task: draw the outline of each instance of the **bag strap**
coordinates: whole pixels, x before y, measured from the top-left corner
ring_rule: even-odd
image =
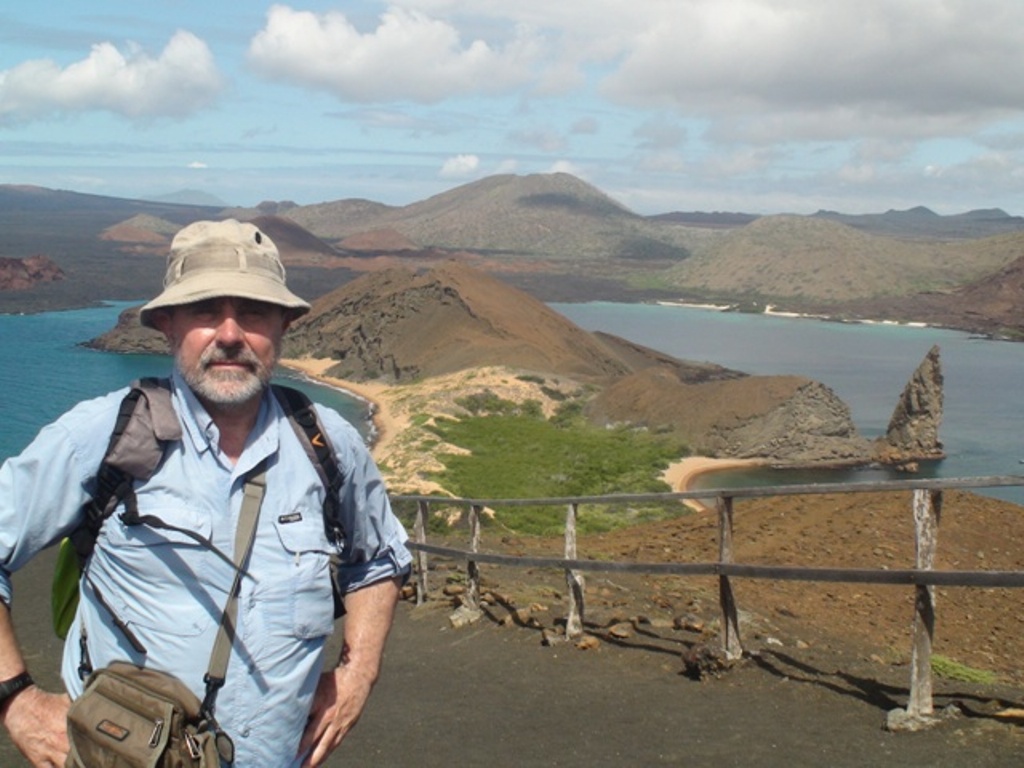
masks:
[[[337,545],[343,543],[345,534],[340,505],[340,493],[344,480],[337,457],[328,437],[321,427],[312,401],[303,393],[295,388],[274,384],[271,389],[292,426],[294,431],[325,487],[325,497],[323,507],[323,520],[328,540]]]
[[[202,718],[216,725],[214,716],[216,695],[224,684],[232,646],[236,635],[238,598],[245,565],[253,546],[260,509],[266,488],[266,471],[262,461],[248,477],[244,485],[243,496],[235,538],[234,561],[235,575],[224,609],[204,680],[206,691],[201,710]]]
[[[92,552],[103,524],[121,502],[127,500],[129,505],[135,505],[132,492],[134,480],[147,480],[152,475],[163,456],[166,443],[181,438],[181,431],[170,400],[170,380],[165,378],[145,377],[132,383],[130,390],[121,401],[105,454],[96,475],[96,490],[91,500],[83,507],[84,521],[69,537],[78,556],[80,567],[84,566]]]

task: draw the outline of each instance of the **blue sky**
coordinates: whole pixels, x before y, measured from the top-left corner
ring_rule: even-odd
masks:
[[[492,174],[568,171],[595,185],[640,214],[682,210],[810,213],[822,208],[858,213],[925,205],[942,214],[992,207],[1024,215],[1024,3],[1001,0],[430,0],[268,3],[177,0],[71,2],[8,0],[0,10],[0,181],[124,197],[152,197],[187,189],[201,190],[236,206],[281,199],[305,204],[356,197],[402,206]]]

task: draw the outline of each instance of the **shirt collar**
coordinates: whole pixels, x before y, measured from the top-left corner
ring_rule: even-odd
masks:
[[[173,398],[183,426],[184,439],[189,440],[198,454],[209,452],[215,455],[220,432],[211,417],[176,368],[171,377]],[[236,473],[245,473],[278,449],[279,439],[275,416],[280,412],[268,388],[264,390],[255,424],[242,455],[234,468]]]

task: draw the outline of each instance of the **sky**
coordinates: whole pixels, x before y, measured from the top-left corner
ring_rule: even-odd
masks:
[[[236,206],[288,200],[303,205],[354,197],[403,206],[494,174],[573,173],[641,215],[676,211],[741,211],[751,213],[878,212],[924,205],[943,215],[990,207],[1024,216],[1024,4],[1016,0],[353,0],[271,4],[250,1],[138,0],[7,0],[0,9],[0,182],[131,198],[149,198],[195,189]]]

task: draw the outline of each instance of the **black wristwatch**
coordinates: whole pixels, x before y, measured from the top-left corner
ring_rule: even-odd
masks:
[[[1,710],[12,697],[24,689],[34,684],[34,681],[28,672],[24,672],[12,678],[0,682],[0,708]]]

